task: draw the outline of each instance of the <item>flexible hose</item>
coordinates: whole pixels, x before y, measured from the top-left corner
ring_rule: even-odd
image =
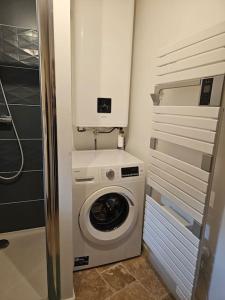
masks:
[[[6,183],[14,180],[18,178],[20,175],[23,169],[24,163],[24,155],[20,139],[15,126],[12,116],[7,100],[2,83],[1,78],[0,80],[0,84],[3,96],[7,110],[9,115],[12,119],[12,123],[13,129],[15,133],[19,147],[21,156],[21,163],[20,168],[15,175],[14,175],[10,177],[6,177],[0,176],[0,182],[6,182]]]

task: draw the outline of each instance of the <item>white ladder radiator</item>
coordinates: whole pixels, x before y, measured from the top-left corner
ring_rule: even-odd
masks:
[[[220,120],[223,112],[221,108],[221,101],[223,89],[225,68],[225,22],[162,50],[158,59],[158,70],[157,83],[152,98],[153,102],[151,147],[151,155],[147,178],[148,190],[146,197],[144,228],[144,240],[151,252],[152,261],[167,282],[172,292],[177,299],[192,299],[195,288],[195,281],[199,268],[198,259],[205,217],[209,206],[214,161],[216,156],[216,144],[219,137]],[[182,97],[182,92],[170,106],[164,103],[163,97],[164,91],[172,90],[177,91],[183,88],[194,89],[199,88],[198,101],[194,104],[193,98],[185,103],[177,98]],[[201,164],[191,163],[195,160],[187,158],[195,156],[201,158]]]

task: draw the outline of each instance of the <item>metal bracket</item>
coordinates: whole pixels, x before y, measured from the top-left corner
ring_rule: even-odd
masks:
[[[151,149],[155,149],[157,145],[157,140],[158,142],[157,138],[151,138],[150,141],[150,147]]]
[[[195,219],[192,225],[187,227],[197,238],[200,238],[201,231],[202,227],[201,223],[200,225]]]
[[[212,160],[213,156],[212,155],[204,154],[203,154],[201,166],[201,169],[207,172],[211,172],[212,164]]]
[[[151,96],[154,106],[155,105],[159,105],[160,104],[160,100],[158,92],[157,94],[155,93],[153,93],[149,95]]]
[[[146,194],[150,196],[152,196],[152,194],[153,188],[147,184],[146,187]]]
[[[160,92],[164,89],[169,89],[185,87],[190,86],[196,86],[201,85],[201,79],[188,79],[190,80],[177,81],[169,83],[164,83],[156,85],[155,88],[154,93],[150,94],[154,105],[159,105],[160,103]]]

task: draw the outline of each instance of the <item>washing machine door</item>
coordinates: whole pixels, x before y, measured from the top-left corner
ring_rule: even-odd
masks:
[[[138,204],[132,193],[128,190],[124,188],[116,186],[111,186],[109,187],[103,188],[90,196],[85,202],[80,212],[79,219],[80,227],[84,237],[93,242],[100,244],[108,244],[113,243],[127,237],[137,221],[138,211]]]

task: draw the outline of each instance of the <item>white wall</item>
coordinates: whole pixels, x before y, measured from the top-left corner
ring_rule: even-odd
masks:
[[[77,132],[77,130],[75,126],[73,128],[73,148],[77,150],[93,150],[94,148],[94,136],[92,132],[93,131],[89,131],[82,133]],[[112,149],[117,148],[117,135],[118,131],[116,129],[115,131],[109,134],[99,134],[97,137],[97,141],[98,149]]]
[[[72,149],[72,129],[71,106],[71,57],[70,24],[70,0],[53,0],[55,53],[56,83],[57,124],[58,154],[59,194],[59,210],[60,244],[60,259],[61,281],[61,293],[62,299],[73,299],[73,254],[72,231]]]
[[[207,219],[207,223],[209,226],[209,238],[205,240],[209,247],[211,253],[213,253],[212,257],[208,261],[208,265],[205,264],[205,271],[201,278],[205,278],[209,277],[206,270],[211,270],[211,263],[213,263],[212,270],[210,286],[208,298],[210,300],[221,300],[225,299],[224,279],[225,275],[225,265],[224,263],[225,255],[225,198],[224,171],[225,159],[224,153],[225,149],[225,116],[223,112],[221,128],[221,135],[219,141],[213,180],[212,185],[212,190],[214,194],[214,202],[213,207],[209,207],[209,214]],[[225,93],[223,93],[223,98],[222,103],[224,109],[225,107]],[[200,283],[205,281],[199,279]],[[202,288],[206,287],[202,283]]]
[[[191,35],[196,32],[204,29],[225,20],[225,0],[191,0],[187,1],[183,0],[136,0],[135,32],[134,41],[133,64],[131,88],[131,98],[128,141],[127,150],[142,159],[147,163],[149,158],[149,142],[151,134],[151,123],[152,101],[149,94],[152,90],[154,83],[155,58],[160,48]]]
[[[223,300],[225,297],[224,281],[225,267],[224,263],[225,249],[225,237],[224,239],[225,233],[225,210],[223,210],[223,215],[222,220],[220,224],[220,228],[217,247],[215,254],[215,259],[213,267],[211,282],[209,293],[209,300],[215,300],[215,299],[219,300]]]

